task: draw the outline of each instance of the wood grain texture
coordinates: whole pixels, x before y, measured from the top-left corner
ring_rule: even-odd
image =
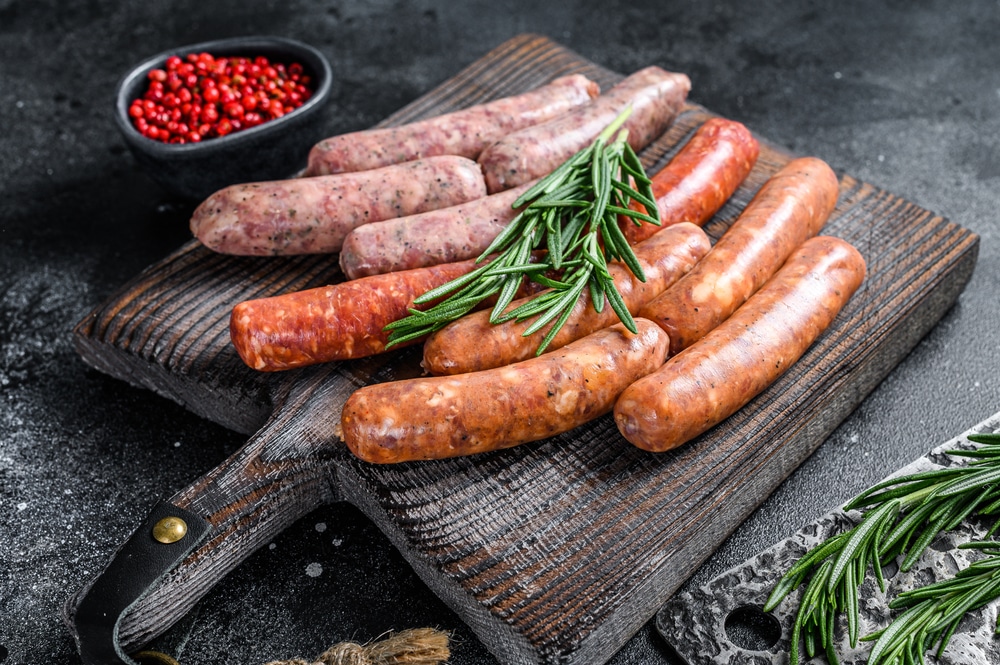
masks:
[[[216,581],[280,529],[323,502],[342,499],[356,504],[378,524],[426,582],[465,620],[488,648],[504,663],[601,663],[610,658],[777,485],[810,454],[935,324],[961,293],[975,266],[979,238],[974,234],[883,190],[842,175],[838,207],[823,233],[842,237],[858,247],[868,263],[869,277],[832,326],[782,379],[725,422],[678,450],[653,455],[632,447],[620,436],[610,417],[556,438],[478,457],[378,467],[355,460],[337,440],[335,429],[343,402],[356,386],[419,374],[415,350],[280,374],[258,374],[242,365],[228,341],[228,312],[237,301],[342,281],[335,257],[252,258],[218,256],[193,241],[139,275],[78,325],[75,338],[80,355],[96,368],[174,399],[206,418],[245,433],[259,432],[228,462],[172,499],[212,521],[214,540],[198,550],[123,621],[121,636],[125,644],[135,647],[169,627]],[[530,89],[565,73],[583,72],[605,87],[622,78],[541,37],[526,34],[506,43],[382,123],[399,123]],[[764,181],[792,156],[762,140],[761,156],[750,177],[705,229],[717,240]],[[641,155],[648,169],[656,171],[712,113],[691,103],[669,131]]]

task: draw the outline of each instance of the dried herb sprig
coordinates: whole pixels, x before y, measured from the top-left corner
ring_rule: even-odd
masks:
[[[946,454],[973,459],[969,464],[902,476],[884,481],[865,491],[846,505],[845,510],[863,510],[864,514],[860,522],[848,531],[831,537],[804,555],[778,582],[765,604],[764,611],[773,610],[790,592],[809,580],[796,614],[791,641],[790,664],[799,663],[799,640],[803,641],[809,659],[823,651],[831,663],[839,663],[834,648],[834,626],[839,613],[846,613],[850,645],[855,646],[858,640],[858,591],[870,565],[883,592],[886,586],[881,567],[898,556],[905,556],[899,570],[905,571],[914,565],[928,545],[939,533],[953,529],[970,515],[993,515],[1000,511],[1000,433],[970,435],[968,440],[985,445],[975,450],[949,450]],[[991,536],[999,522],[990,529]]]
[[[981,608],[1000,595],[1000,542],[989,541],[985,542],[971,542],[959,545],[959,549],[978,549],[988,556],[971,564],[953,577],[902,593],[889,604],[890,609],[906,609],[885,628],[865,636],[862,640],[875,642],[868,659],[868,665],[923,665],[925,652],[937,646],[936,654],[939,659],[965,614]],[[994,632],[1000,632],[999,622]]]
[[[595,309],[601,312],[607,301],[627,328],[635,332],[637,328],[608,270],[608,260],[621,260],[640,281],[645,281],[643,270],[617,223],[620,214],[637,223],[661,224],[651,185],[636,154],[626,140],[628,130],[619,130],[631,112],[629,107],[605,129],[589,147],[583,149],[519,197],[513,207],[522,209],[479,257],[479,262],[494,254],[493,260],[465,275],[425,293],[414,301],[418,306],[448,296],[428,310],[409,309],[410,315],[385,327],[390,332],[387,347],[432,333],[467,313],[489,298],[497,297],[490,319],[494,323],[538,317],[523,334],[529,335],[552,323],[537,352],[542,353],[565,322],[585,289],[589,289]],[[549,288],[510,312],[504,312],[516,295],[526,277]],[[628,208],[632,199],[642,204],[648,214]],[[534,250],[545,250],[542,259],[532,262]],[[547,272],[560,274],[557,279],[547,276]]]

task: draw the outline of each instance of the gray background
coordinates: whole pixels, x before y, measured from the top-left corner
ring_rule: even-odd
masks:
[[[513,35],[529,31],[548,35],[598,63],[625,74],[651,63],[690,74],[693,100],[796,152],[820,156],[836,168],[895,192],[982,235],[977,271],[959,303],[816,453],[691,578],[700,583],[791,533],[878,479],[998,410],[1000,342],[997,260],[1000,115],[1000,15],[997,2],[537,2],[349,1],[75,2],[0,0],[0,663],[79,663],[57,614],[66,596],[101,566],[159,497],[168,497],[239,447],[245,438],[192,416],[174,404],[90,370],[74,355],[71,327],[125,281],[187,240],[191,206],[173,199],[136,168],[110,118],[114,84],[132,63],[161,50],[210,39],[247,34],[278,34],[312,43],[332,60],[337,74],[330,134],[369,126]],[[189,665],[313,656],[335,641],[372,639],[386,630],[428,625],[455,631],[452,663],[495,662],[466,627],[426,589],[384,537],[356,510],[340,503],[313,512],[236,570],[157,645]],[[673,662],[649,624],[614,659],[615,664]],[[309,564],[320,564],[319,576],[306,574]]]

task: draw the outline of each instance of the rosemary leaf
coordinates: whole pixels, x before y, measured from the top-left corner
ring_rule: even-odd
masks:
[[[553,319],[562,314],[564,310],[571,310],[579,298],[580,294],[587,285],[587,281],[580,281],[569,291],[561,292],[558,298],[555,298],[548,311],[538,316],[538,318],[522,333],[526,336],[530,335],[539,330]]]
[[[609,205],[606,207],[606,211],[632,218],[637,225],[644,221],[656,225],[660,225],[660,221],[649,215],[631,209],[613,205]]]
[[[946,451],[948,454],[961,457],[972,458],[983,458],[992,459],[1000,457],[1000,447],[991,447],[987,448],[981,448],[973,450],[952,450]]]
[[[563,245],[561,233],[563,227],[556,218],[553,210],[551,214],[547,215],[547,222],[546,227],[547,231],[546,246],[548,251],[549,259],[554,269],[558,270],[562,268],[563,256]]]
[[[573,310],[572,306],[565,308],[562,313],[545,336],[536,351],[536,356],[541,355],[550,344],[559,330],[563,326]]]
[[[613,187],[626,197],[627,201],[633,200],[641,204],[648,209],[656,206],[655,202],[621,180],[616,180],[612,182]],[[628,208],[624,208],[615,212],[628,215],[639,213]],[[647,215],[652,221],[653,217]],[[655,223],[660,223],[657,219]]]
[[[591,299],[591,303],[595,311],[599,313],[603,312],[603,309],[606,302],[605,290],[602,284],[599,280],[589,280],[588,282]]]
[[[632,316],[617,290],[614,288],[613,281],[609,278],[606,280],[611,284],[604,289],[609,303],[625,327],[635,335],[638,331],[637,326]]]
[[[614,222],[604,225],[608,230],[608,235],[612,240],[616,248],[617,258],[625,264],[637,279],[644,283],[646,282],[646,277],[644,271],[635,254],[618,225]]]
[[[952,496],[987,485],[997,483],[1000,479],[1000,468],[987,468],[970,474],[966,477],[957,478],[946,486],[939,491],[940,496]]]
[[[899,504],[896,500],[882,505],[873,512],[870,519],[866,518],[853,530],[852,534],[836,559],[831,576],[831,586],[835,586],[839,581],[851,559],[857,556],[861,548],[867,547],[879,529],[884,526],[885,522],[895,516],[899,508]]]
[[[856,646],[858,638],[859,605],[858,594],[858,574],[857,567],[852,565],[847,567],[846,574],[847,576],[844,587],[846,596],[844,610],[847,616],[849,640],[852,647]],[[833,641],[832,636],[829,642],[832,647]],[[864,568],[860,573],[864,575]]]

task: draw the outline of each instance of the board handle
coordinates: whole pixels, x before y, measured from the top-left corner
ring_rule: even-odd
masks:
[[[135,665],[129,654],[158,636],[180,619],[221,579],[247,557],[295,521],[321,505],[336,500],[334,462],[346,450],[336,435],[340,412],[323,395],[314,381],[300,383],[294,393],[281,400],[274,415],[246,444],[223,463],[154,509],[150,516],[121,547],[103,572],[66,602],[62,613],[86,665]]]

